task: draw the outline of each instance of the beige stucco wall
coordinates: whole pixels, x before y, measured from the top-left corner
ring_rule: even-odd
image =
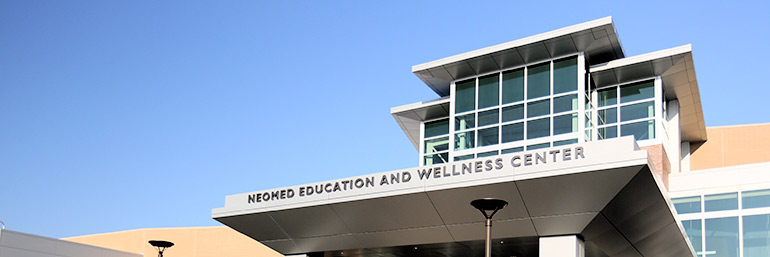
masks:
[[[249,238],[238,232],[227,227],[221,226],[219,227],[160,228],[133,230],[65,238],[63,240],[81,243],[150,256],[157,256],[157,252],[147,241],[152,240],[161,240],[174,242],[174,246],[165,251],[164,257],[216,257],[220,256],[237,257],[260,257],[283,256],[253,239]]]
[[[707,128],[708,141],[699,146],[692,144],[691,149],[690,170],[696,170],[707,169],[765,162],[770,162],[770,123],[755,124],[715,127],[711,127]]]

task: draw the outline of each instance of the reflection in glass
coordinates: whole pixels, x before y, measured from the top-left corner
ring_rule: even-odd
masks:
[[[742,192],[742,209],[753,208],[770,207],[770,188],[765,190],[761,190],[749,191]]]
[[[770,214],[761,214],[763,215],[743,216],[743,245],[744,257],[765,257],[770,256]]]
[[[738,222],[738,217],[729,217],[725,218],[705,219],[705,243],[706,253],[708,257],[739,257],[738,232],[739,227]]]
[[[543,100],[532,102],[527,103],[527,117],[534,117],[551,114],[550,113],[550,99],[547,99]]]
[[[647,102],[629,105],[623,106],[621,108],[621,121],[626,121],[644,118],[654,117],[654,101],[649,101],[651,102]]]
[[[696,253],[702,253],[703,250],[702,245],[702,222],[699,218],[698,220],[686,220],[681,222],[684,228],[688,238],[690,241]]]
[[[617,122],[617,108],[610,108],[606,109],[597,111],[597,115],[598,125],[612,124],[613,123]]]
[[[597,132],[597,136],[599,140],[605,139],[616,138],[617,136],[617,126],[608,126],[610,127],[598,128]]]
[[[560,112],[577,110],[578,104],[577,94],[571,94],[573,95],[568,95],[554,98],[554,113],[558,113]]]
[[[578,132],[578,113],[573,113],[565,115],[557,116],[553,117],[553,135],[557,135],[567,133]]]
[[[577,90],[578,75],[577,74],[577,57],[572,57],[574,58],[565,59],[554,62],[554,94],[573,91]]]
[[[731,210],[738,209],[738,193],[737,192],[733,193],[728,193],[722,194],[708,195],[704,196],[704,210],[707,212],[714,211],[727,210]]]
[[[479,96],[478,102],[479,100],[478,107],[479,109],[487,107],[496,106],[499,104],[499,76],[500,75],[496,74],[491,75],[479,78],[479,87],[478,92]]]
[[[502,95],[503,104],[508,103],[524,100],[524,72],[522,68],[517,70],[503,72],[503,97]]]
[[[701,212],[701,196],[695,196],[691,197],[675,198],[671,200],[678,214],[696,213]]]
[[[505,154],[510,153],[520,152],[524,151],[524,147],[516,147],[514,148],[510,148],[501,150],[501,154]]]
[[[538,144],[530,145],[526,147],[526,150],[531,151],[529,150],[534,150],[539,149],[546,148],[550,147],[550,142],[546,143],[544,143]]]
[[[454,161],[460,161],[464,160],[473,159],[475,155],[471,154],[469,155],[458,156],[454,157]]]
[[[441,154],[427,155],[424,158],[424,165],[430,165],[444,163],[448,162],[448,153],[439,153]]]
[[[623,86],[620,87],[620,102],[625,103],[638,100],[646,99],[654,97],[654,81],[646,81]]]
[[[498,123],[499,117],[499,113],[498,109],[494,109],[492,110],[480,112],[478,114],[478,126],[480,127],[492,124],[494,124]]]
[[[424,137],[427,138],[441,135],[448,134],[449,132],[449,126],[448,121],[449,120],[445,119],[444,120],[440,120],[429,122],[425,122],[424,127]]]
[[[534,120],[530,121],[527,121],[527,139],[539,138],[541,137],[550,136],[550,118],[545,118],[543,119]]]
[[[611,87],[613,88],[605,89],[597,91],[598,105],[598,107],[602,107],[610,105],[613,105],[617,103],[617,90],[615,87]]]
[[[578,142],[578,139],[570,139],[568,140],[554,141],[553,144],[554,147],[563,145],[574,144]]]
[[[495,127],[484,129],[479,130],[478,133],[479,138],[478,139],[480,148],[482,146],[494,145],[498,143],[498,128],[496,125]]]
[[[455,94],[455,113],[459,113],[476,109],[475,108],[475,79],[465,81],[456,83]]]
[[[494,150],[496,151],[494,151],[479,153],[477,154],[477,158],[492,156],[498,155],[498,151]]]
[[[442,137],[433,139],[427,140],[425,140],[424,153],[430,153],[444,151],[448,150],[449,138],[450,137]]]
[[[475,139],[475,132],[473,131],[469,131],[467,132],[455,133],[454,139],[455,143],[455,151],[474,148]]]
[[[551,63],[547,62],[542,64],[534,66],[528,67],[527,78],[527,98],[530,99],[550,95],[550,64]]]
[[[515,124],[511,124],[502,126],[502,141],[503,143],[516,141],[523,140],[524,136],[524,128],[523,123],[513,123]]]
[[[650,120],[651,121],[646,121],[621,125],[621,136],[633,135],[637,141],[655,138],[655,134],[654,121]]]
[[[457,131],[472,128],[476,127],[475,126],[475,113],[470,114],[458,116],[455,116],[455,130]]]
[[[503,109],[502,118],[502,122],[506,122],[511,121],[522,119],[524,118],[524,108],[523,104],[518,104],[520,105],[516,105],[505,107]]]

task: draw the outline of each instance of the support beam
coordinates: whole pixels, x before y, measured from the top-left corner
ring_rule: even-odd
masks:
[[[574,235],[569,235],[565,236],[539,237],[539,257],[585,257],[585,248],[583,240]]]

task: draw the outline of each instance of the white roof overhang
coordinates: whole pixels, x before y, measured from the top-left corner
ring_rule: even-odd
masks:
[[[594,84],[599,88],[610,85],[633,81],[646,78],[661,76],[666,100],[679,100],[679,109],[682,141],[689,141],[693,142],[706,141],[707,136],[693,59],[691,44],[612,61],[590,67],[589,71]]]
[[[455,80],[466,78],[498,70],[520,66],[526,64],[579,52],[584,52],[588,63],[602,63],[624,57],[624,52],[618,37],[611,16],[525,38],[500,44],[413,66],[411,71],[435,92],[441,96],[448,96],[450,83]]]
[[[225,207],[212,210],[214,219],[284,254],[307,254],[314,256],[471,256],[484,251],[484,217],[468,204],[473,199],[491,197],[507,200],[510,204],[494,216],[492,238],[496,239],[493,251],[518,256],[537,255],[539,236],[578,234],[586,241],[586,256],[695,256],[676,217],[660,180],[652,169],[646,151],[639,150],[631,137],[619,138],[445,164],[407,169],[324,182],[227,196]],[[356,180],[370,177],[377,181],[371,186],[300,196],[300,190],[346,182],[352,185]],[[401,182],[382,185],[380,176],[389,181],[400,174]],[[438,169],[431,172],[429,178],[419,177],[419,171]],[[273,195],[271,200],[254,201],[258,195]],[[472,172],[459,173],[463,164],[470,164]],[[525,165],[524,160],[535,155],[531,165]],[[538,159],[535,154],[548,155],[544,160]],[[404,179],[406,173],[412,174],[409,180]],[[553,157],[550,152],[559,150]],[[564,156],[569,148],[569,158]]]
[[[422,121],[441,118],[449,116],[450,100],[448,96],[437,99],[395,107],[391,108],[391,114],[417,150],[419,150],[420,136],[420,125]]]

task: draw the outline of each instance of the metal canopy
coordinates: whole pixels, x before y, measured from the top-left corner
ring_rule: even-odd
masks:
[[[214,210],[214,219],[284,254],[307,254],[311,256],[473,256],[484,253],[484,218],[468,204],[471,200],[486,197],[505,199],[510,204],[494,216],[492,237],[495,241],[493,252],[502,256],[536,256],[538,251],[538,237],[573,234],[581,235],[586,243],[586,256],[694,256],[694,252],[688,244],[660,182],[648,164],[646,151],[639,151],[630,137],[581,144],[590,158],[582,162],[552,164],[552,168],[520,167],[510,177],[504,169],[488,178],[470,181],[452,180],[447,184],[426,183],[418,185],[419,190],[398,189],[391,192],[377,192],[359,197],[345,197],[299,204],[271,205],[256,209],[236,206],[242,197],[238,195],[228,197],[227,207]],[[509,158],[515,154],[489,158]]]
[[[422,121],[447,117],[449,116],[450,102],[449,96],[437,99],[391,108],[391,114],[412,143],[415,149],[419,150],[420,134],[420,125]]]
[[[666,100],[678,100],[681,125],[681,133],[682,141],[690,141],[695,142],[706,141],[707,137],[696,75],[693,61],[691,44],[617,60],[590,67],[591,78],[597,87],[612,85],[658,76],[662,79],[663,88]]]
[[[516,67],[526,64],[579,52],[584,52],[588,63],[598,64],[625,57],[625,55],[610,16],[592,21],[493,46],[480,49],[426,63],[413,66],[411,71],[440,96],[448,96],[451,81],[479,75],[498,70]]]

